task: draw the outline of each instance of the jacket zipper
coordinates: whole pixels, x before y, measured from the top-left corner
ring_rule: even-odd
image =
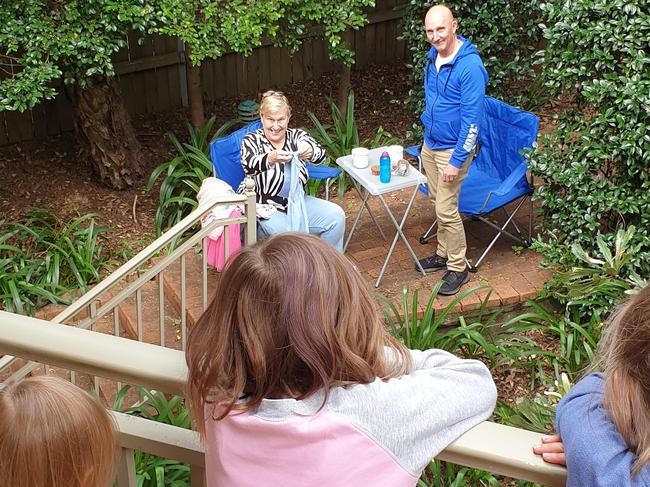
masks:
[[[435,83],[436,92],[435,97],[430,110],[431,114],[431,124],[429,130],[429,135],[430,139],[435,141],[433,134],[434,109],[436,104],[439,97],[439,78],[443,68],[447,67],[450,70],[445,83],[445,92],[448,83],[451,76],[451,71],[455,63],[454,61],[450,64],[446,64],[441,66],[440,71],[436,70],[436,74]],[[429,67],[433,63],[429,61]],[[428,69],[426,75],[428,76]]]
[[[434,114],[434,110],[437,100],[439,96],[438,83],[438,73],[436,69],[435,78],[435,89],[436,87],[435,97],[432,103],[430,111],[430,117],[431,121],[429,129],[429,136],[432,141],[435,140],[433,136],[433,130]],[[430,68],[433,62],[429,61],[427,72],[427,76],[428,78]]]

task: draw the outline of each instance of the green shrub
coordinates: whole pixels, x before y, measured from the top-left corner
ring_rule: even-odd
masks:
[[[61,220],[51,210],[39,209],[32,209],[22,223],[11,223],[0,221],[0,302],[7,311],[30,315],[38,308],[48,303],[69,303],[65,295],[79,289],[83,292],[87,291],[89,285],[100,281],[100,271],[107,267],[107,258],[103,255],[99,239],[106,229],[95,224],[96,214],[87,214],[68,223]]]
[[[635,251],[629,264],[622,271],[622,278],[634,270],[644,278],[650,275],[650,177],[648,166],[650,157],[650,87],[648,42],[650,38],[650,18],[648,10],[622,0],[607,1],[603,0],[554,0],[541,6],[546,24],[543,30],[548,45],[541,55],[545,85],[549,91],[573,103],[557,117],[557,129],[543,138],[540,149],[531,153],[530,166],[533,173],[544,179],[543,185],[536,194],[543,216],[541,234],[535,247],[544,253],[548,260],[566,270],[580,261],[570,249],[576,243],[588,254],[599,252],[598,234],[607,246],[612,246],[618,229],[633,225],[643,231],[636,232],[629,244]]]
[[[571,246],[571,252],[579,264],[568,269],[557,272],[545,287],[545,294],[552,297],[565,306],[566,314],[569,315],[577,313],[580,317],[603,316],[624,299],[625,295],[645,286],[646,282],[637,274],[631,264],[635,262],[640,243],[630,245],[631,241],[635,240],[636,228],[631,226],[626,230],[620,229],[616,233],[613,252],[608,248],[602,235],[596,235],[597,258],[587,253],[579,244],[575,243]]]
[[[459,23],[458,33],[476,45],[490,78],[488,86],[489,93],[511,102],[523,102],[522,95],[528,95],[529,101],[523,106],[539,105],[531,98],[543,96],[539,86],[536,82],[526,83],[523,92],[518,92],[512,88],[516,83],[533,75],[534,53],[541,35],[540,29],[537,25],[540,15],[539,3],[532,0],[492,0],[480,3],[462,0],[448,3]],[[431,46],[426,40],[423,23],[424,14],[432,2],[421,0],[413,0],[408,3],[406,12],[403,19],[404,31],[403,35],[411,55],[411,86],[406,103],[418,116],[424,108],[423,79],[423,71],[428,50]]]

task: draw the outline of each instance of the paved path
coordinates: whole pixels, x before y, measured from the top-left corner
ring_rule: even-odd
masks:
[[[481,285],[488,285],[492,290],[487,305],[493,307],[516,304],[535,297],[552,274],[549,270],[539,269],[541,255],[530,249],[512,249],[518,243],[502,235],[484,260],[477,273],[470,273],[471,280],[460,291]],[[378,198],[371,198],[370,206],[389,239],[384,241],[367,212],[363,213],[347,250],[346,254],[362,273],[373,289],[395,230]],[[405,245],[399,240],[380,285],[376,291],[396,303],[401,301],[402,286],[407,285],[411,291],[417,289],[420,309],[425,307],[433,287],[443,272],[438,272],[424,276],[414,269],[414,264]],[[423,245],[419,243],[419,236],[425,232],[433,220],[433,210],[431,204],[422,194],[418,193],[405,226],[405,233],[416,255],[420,258],[433,254],[435,246],[435,237],[430,243]],[[465,224],[468,246],[468,258],[472,260],[478,257],[497,231],[478,221],[467,220]],[[386,201],[399,221],[412,193],[412,188],[385,195]],[[343,202],[334,195],[331,199],[341,205],[347,213],[349,229],[360,201],[354,191],[348,191]],[[482,300],[487,296],[489,289],[482,289],[462,300],[460,312],[478,309]],[[528,203],[520,211],[516,220],[522,231],[527,231]],[[435,308],[440,309],[454,299],[450,297],[438,296],[435,301]]]

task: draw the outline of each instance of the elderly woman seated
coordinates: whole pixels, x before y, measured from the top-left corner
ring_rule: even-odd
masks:
[[[298,153],[300,167],[298,172],[303,188],[309,178],[304,162],[308,161],[314,164],[319,164],[325,160],[325,151],[312,137],[302,130],[288,127],[291,115],[291,108],[287,99],[282,92],[268,91],[262,95],[260,107],[262,128],[247,134],[243,140],[241,150],[241,163],[245,173],[254,179],[258,203],[272,205],[277,210],[268,218],[259,220],[259,239],[290,230],[287,213],[290,166],[294,153]],[[338,250],[342,251],[345,226],[345,214],[337,204],[307,195],[304,202],[308,221],[309,233],[318,236]]]

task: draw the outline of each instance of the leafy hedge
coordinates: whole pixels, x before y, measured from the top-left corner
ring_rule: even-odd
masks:
[[[650,56],[647,48],[650,37],[650,18],[648,10],[622,0],[557,0],[541,5],[544,17],[543,33],[547,41],[546,51],[540,53],[545,84],[549,91],[564,96],[574,104],[559,116],[557,129],[542,139],[541,148],[530,156],[531,171],[543,178],[544,184],[537,193],[537,198],[542,201],[543,229],[536,245],[550,260],[567,268],[578,261],[569,248],[577,243],[587,252],[604,258],[597,241],[598,234],[607,245],[612,246],[617,229],[635,226],[642,231],[635,232],[629,245],[634,251],[631,260],[621,273],[625,276],[636,270],[641,276],[650,276],[650,237],[647,230],[650,226],[650,75]]]
[[[488,92],[512,103],[520,98],[519,94],[511,89],[514,83],[529,77],[533,74],[534,53],[541,38],[541,31],[537,24],[541,14],[538,2],[531,0],[489,0],[485,2],[476,2],[468,0],[458,0],[446,3],[452,10],[459,24],[457,33],[467,38],[476,45],[490,77]],[[412,83],[406,103],[418,116],[424,108],[423,81],[423,71],[426,54],[430,47],[426,40],[423,24],[424,15],[432,2],[421,0],[410,0],[403,20],[404,28],[403,37],[406,41],[412,58]],[[527,84],[526,89],[529,98],[535,94],[535,84]]]

